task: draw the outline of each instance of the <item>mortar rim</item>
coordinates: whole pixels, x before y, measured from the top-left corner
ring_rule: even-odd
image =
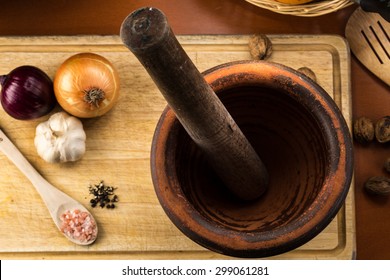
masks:
[[[303,215],[288,227],[283,227],[273,234],[258,236],[254,233],[244,233],[218,227],[206,220],[192,207],[190,202],[186,199],[183,193],[170,193],[167,183],[171,174],[164,174],[166,167],[161,160],[161,152],[166,144],[170,129],[178,122],[173,112],[168,106],[164,111],[157,125],[152,144],[151,159],[152,178],[157,196],[166,214],[179,229],[194,241],[211,250],[227,255],[239,257],[266,257],[278,254],[297,248],[310,240],[321,232],[333,219],[341,207],[347,195],[352,178],[352,143],[347,125],[339,109],[331,97],[317,84],[302,74],[286,66],[275,63],[260,61],[239,61],[220,65],[204,72],[205,78],[216,93],[223,87],[224,81],[235,79],[235,75],[241,74],[241,81],[234,80],[233,86],[262,85],[275,86],[275,80],[277,87],[285,85],[285,90],[290,89],[289,93],[299,98],[298,92],[290,91],[295,87],[304,88],[309,95],[313,95],[314,99],[326,109],[323,113],[330,119],[333,127],[332,132],[327,132],[327,141],[332,142],[331,146],[342,143],[339,147],[340,158],[332,157],[332,164],[337,163],[327,177],[323,185],[326,186],[312,203],[312,212]],[[339,181],[339,187],[335,186],[333,180]],[[175,210],[179,204],[180,211]],[[299,233],[294,235],[290,232]]]

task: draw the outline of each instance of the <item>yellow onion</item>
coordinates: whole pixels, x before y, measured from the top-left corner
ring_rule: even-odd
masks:
[[[70,114],[82,118],[89,118],[101,116],[106,113],[114,106],[118,99],[119,95],[119,76],[117,71],[112,64],[112,63],[102,56],[92,53],[79,53],[68,58],[58,69],[54,79],[54,91],[58,102],[63,109]]]

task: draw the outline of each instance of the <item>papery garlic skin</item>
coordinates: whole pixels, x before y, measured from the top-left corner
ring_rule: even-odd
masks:
[[[60,112],[54,114],[45,122],[39,124],[36,128],[36,135],[34,141],[35,146],[39,155],[46,161],[52,163],[75,161],[79,160],[84,154],[86,150],[85,140],[86,142],[86,135],[81,121],[75,117],[71,116],[64,112]]]

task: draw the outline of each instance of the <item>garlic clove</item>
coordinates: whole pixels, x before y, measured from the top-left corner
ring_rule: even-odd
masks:
[[[60,162],[75,161],[79,160],[82,157],[85,152],[85,145],[83,145],[84,141],[86,141],[80,138],[74,141],[68,141],[65,145],[61,145],[60,154]]]
[[[36,127],[36,135],[34,141],[38,154],[46,161],[52,163],[74,161],[81,159],[86,150],[85,143],[86,139],[86,135],[81,121],[75,117],[71,116],[64,112],[60,112],[51,116],[47,121],[40,124]]]

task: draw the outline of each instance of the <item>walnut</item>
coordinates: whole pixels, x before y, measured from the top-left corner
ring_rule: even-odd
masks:
[[[315,74],[310,68],[306,67],[302,67],[296,70],[298,71],[305,75],[315,82],[316,82],[317,78],[316,80],[316,76]]]
[[[249,45],[250,53],[253,59],[262,60],[264,60],[268,58],[272,53],[272,44],[270,40],[266,35],[260,34],[255,34],[250,37],[249,41]]]
[[[384,166],[385,172],[386,170],[389,174],[390,172],[390,157],[388,158],[387,158],[384,164]]]
[[[373,141],[375,134],[374,125],[372,121],[368,118],[365,117],[361,117],[354,121],[353,129],[354,137],[356,141],[362,144],[366,144],[372,141]]]
[[[382,118],[375,124],[375,136],[378,142],[383,143],[390,141],[390,116],[386,116]]]
[[[390,179],[386,177],[380,176],[375,176],[370,178],[366,181],[366,182],[364,186],[366,190],[370,193],[378,195],[390,195]]]

